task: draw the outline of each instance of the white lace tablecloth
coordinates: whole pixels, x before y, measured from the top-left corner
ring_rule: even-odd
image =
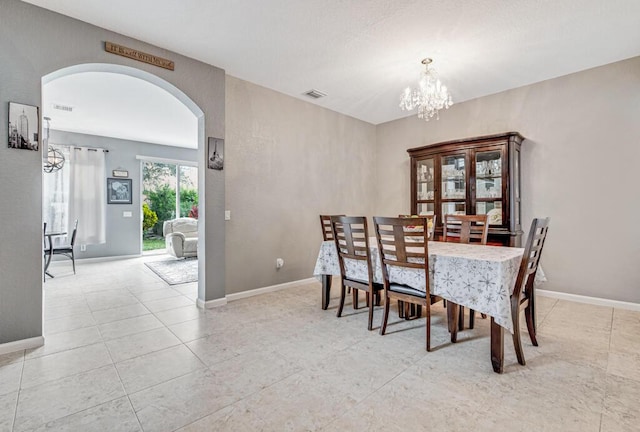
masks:
[[[493,317],[496,323],[513,333],[513,327],[510,303],[510,295],[513,291],[522,255],[524,250],[519,248],[473,245],[442,242],[429,242],[429,273],[431,293],[453,302]],[[322,274],[341,275],[334,241],[326,241],[322,243],[313,275],[320,279]],[[420,270],[390,267],[389,281],[407,285],[419,290],[425,291],[424,272]],[[347,275],[364,280],[368,279],[366,264],[349,260],[345,263]],[[374,238],[370,243],[371,256],[374,266],[374,282],[382,283],[382,271],[376,242]],[[544,281],[544,275],[539,267],[536,281]]]

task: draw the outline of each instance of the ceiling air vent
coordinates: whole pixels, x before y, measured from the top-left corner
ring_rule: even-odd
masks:
[[[318,99],[323,97],[327,95],[326,94],[317,90],[313,89],[312,89],[302,94],[314,99]]]
[[[53,109],[64,111],[71,112],[73,111],[73,107],[54,103],[52,105]]]

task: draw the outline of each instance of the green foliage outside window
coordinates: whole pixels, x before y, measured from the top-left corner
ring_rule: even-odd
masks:
[[[143,203],[143,231],[146,231],[153,227],[158,221],[157,213],[150,209],[148,203]]]
[[[164,221],[176,218],[176,196],[175,189],[169,185],[165,184],[153,190],[145,190],[144,193],[148,202],[150,210],[154,211],[157,215],[157,219],[154,230],[157,234],[162,235],[162,226]],[[198,204],[198,192],[194,189],[180,189],[181,202],[180,203],[180,217],[187,217],[193,206]]]
[[[188,217],[191,210],[193,206],[198,206],[198,194],[197,190],[193,189],[180,189],[180,213],[181,217]]]

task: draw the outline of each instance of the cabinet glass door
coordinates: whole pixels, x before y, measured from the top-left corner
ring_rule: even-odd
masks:
[[[449,155],[441,157],[441,183],[442,215],[451,214],[466,214],[466,177],[465,154],[458,155]]]
[[[432,158],[417,161],[416,169],[417,201],[417,213],[421,215],[433,215],[435,208],[435,184],[434,159]]]
[[[503,175],[502,171],[503,167],[502,152],[497,148],[496,150],[477,152],[475,161],[476,165],[475,169],[476,175],[476,215],[487,214],[490,225],[502,225],[503,221],[503,210],[502,206],[503,192],[503,185],[502,183]]]
[[[433,215],[434,213],[435,208],[435,204],[433,203],[418,203],[417,206],[417,214],[420,215]]]

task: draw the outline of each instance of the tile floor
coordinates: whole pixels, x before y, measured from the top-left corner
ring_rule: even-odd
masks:
[[[640,414],[640,313],[539,297],[539,347],[535,348],[525,339],[526,367],[517,365],[510,338],[506,339],[505,374],[493,374],[489,359],[489,321],[479,319],[474,330],[461,331],[458,344],[449,344],[443,307],[436,305],[433,322],[433,353],[424,351],[424,320],[400,321],[395,314],[386,337],[366,330],[366,308],[355,311],[348,305],[343,318],[336,318],[336,288],[329,310],[320,310],[320,285],[315,283],[233,302],[205,312],[195,307],[196,285],[168,286],[143,265],[143,260],[164,258],[156,256],[97,263],[79,263],[75,277],[66,262],[51,266],[56,278],[45,283],[45,347],[0,356],[0,431],[427,431],[639,431]],[[376,328],[382,314],[375,312]]]

